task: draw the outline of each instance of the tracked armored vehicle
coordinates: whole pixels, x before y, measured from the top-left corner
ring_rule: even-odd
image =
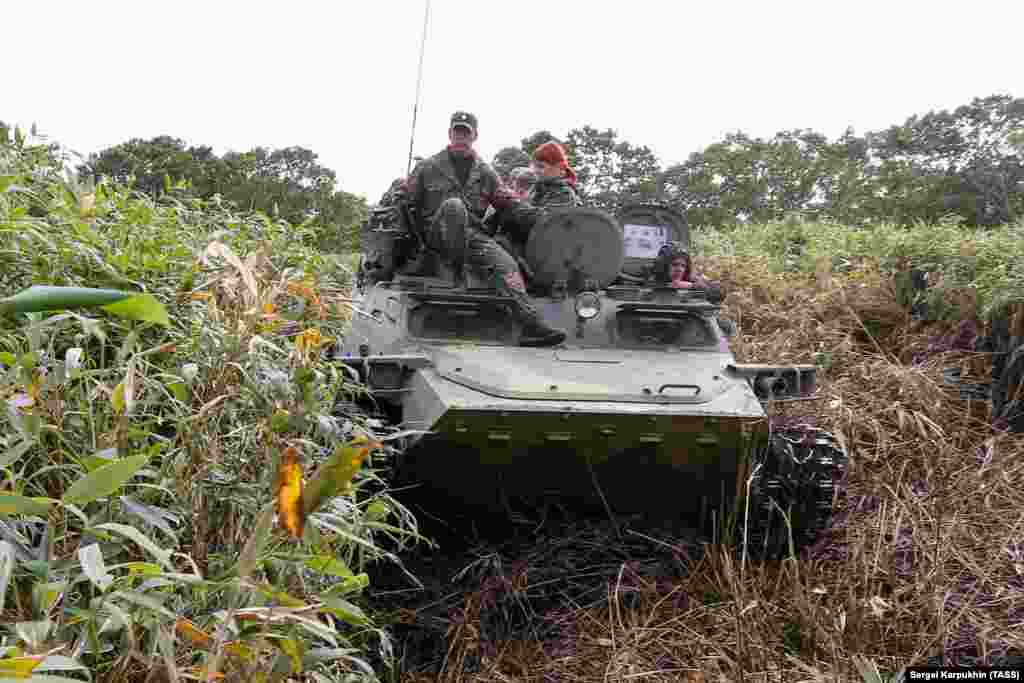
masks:
[[[534,502],[549,495],[602,507],[611,514],[687,520],[700,529],[742,531],[752,550],[784,551],[791,536],[797,547],[812,542],[830,517],[835,483],[846,457],[828,434],[809,426],[769,427],[765,406],[768,401],[805,400],[815,396],[815,367],[738,364],[728,345],[731,323],[720,318],[720,297],[714,292],[670,289],[652,273],[659,248],[669,240],[689,244],[689,231],[682,216],[661,205],[637,204],[615,215],[587,208],[553,210],[534,227],[521,251],[534,303],[549,324],[569,332],[566,341],[553,348],[518,347],[519,329],[501,292],[450,270],[415,247],[416,239],[393,208],[378,209],[364,227],[358,291],[359,308],[338,355],[360,373],[378,408],[403,430],[417,430],[402,446],[398,469],[403,479],[429,486],[469,505],[504,510],[512,500]]]

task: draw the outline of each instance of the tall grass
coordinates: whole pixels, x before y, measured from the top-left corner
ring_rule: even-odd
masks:
[[[885,223],[859,228],[824,222],[805,221],[797,216],[785,220],[764,224],[736,226],[725,230],[693,230],[693,241],[699,255],[765,260],[773,272],[814,272],[822,261],[828,261],[831,272],[848,272],[867,262],[879,267],[894,269],[901,258],[908,259],[911,265],[943,277],[947,286],[967,287],[976,291],[981,313],[988,316],[1007,301],[1019,299],[1024,293],[1024,222],[993,228],[967,228],[952,220],[933,225],[918,224],[907,228]]]
[[[170,680],[219,676],[276,680],[312,671],[335,680],[375,680],[390,661],[391,637],[360,606],[370,563],[397,560],[392,551],[415,536],[415,521],[390,494],[378,475],[390,452],[384,446],[347,473],[355,487],[318,488],[327,503],[311,514],[297,540],[273,525],[281,453],[291,451],[306,474],[334,454],[338,444],[372,429],[363,418],[335,411],[361,388],[321,353],[346,326],[351,271],[340,258],[311,248],[318,238],[308,230],[224,204],[169,195],[157,202],[110,183],[82,187],[63,171],[52,149],[28,138],[0,143],[0,299],[33,286],[83,287],[131,292],[169,312],[167,319],[136,313],[126,318],[123,302],[110,311],[79,306],[90,302],[57,289],[68,310],[43,313],[22,298],[0,305],[0,422],[0,670],[29,678],[83,670],[99,681],[143,680],[156,673]]]

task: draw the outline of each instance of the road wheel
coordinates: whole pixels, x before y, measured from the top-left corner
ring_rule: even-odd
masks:
[[[748,552],[756,556],[768,558],[784,556],[789,552],[790,534],[796,553],[816,541],[820,532],[828,526],[832,515],[836,488],[846,468],[847,457],[831,434],[808,425],[796,425],[773,430],[769,443],[755,463],[748,510],[742,517],[748,521],[746,532]]]

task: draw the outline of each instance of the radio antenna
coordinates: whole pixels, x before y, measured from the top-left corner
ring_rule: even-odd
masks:
[[[420,100],[425,46],[430,8],[430,0],[425,0],[425,7],[421,39],[415,98],[414,101],[409,149],[406,174],[410,174],[412,167],[413,149],[418,109]]]

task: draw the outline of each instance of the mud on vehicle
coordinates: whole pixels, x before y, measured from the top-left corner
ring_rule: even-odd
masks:
[[[430,487],[468,505],[503,512],[514,502],[537,505],[550,496],[599,507],[614,515],[641,515],[653,520],[678,519],[720,535],[731,527],[735,540],[746,538],[749,551],[770,555],[812,543],[832,515],[834,487],[847,462],[832,436],[807,424],[770,425],[766,411],[767,402],[805,400],[816,396],[816,367],[738,364],[727,343],[732,326],[720,318],[720,297],[713,292],[669,289],[655,277],[658,248],[670,240],[689,244],[689,230],[681,215],[659,204],[634,204],[615,215],[589,208],[553,210],[533,228],[520,256],[529,264],[531,299],[548,324],[569,331],[567,340],[555,348],[518,347],[519,328],[506,309],[507,299],[496,290],[447,268],[441,258],[427,253],[399,209],[377,209],[365,227],[357,297],[362,314],[356,315],[337,355],[364,380],[376,407],[399,429],[414,431],[399,447],[396,477]]]

